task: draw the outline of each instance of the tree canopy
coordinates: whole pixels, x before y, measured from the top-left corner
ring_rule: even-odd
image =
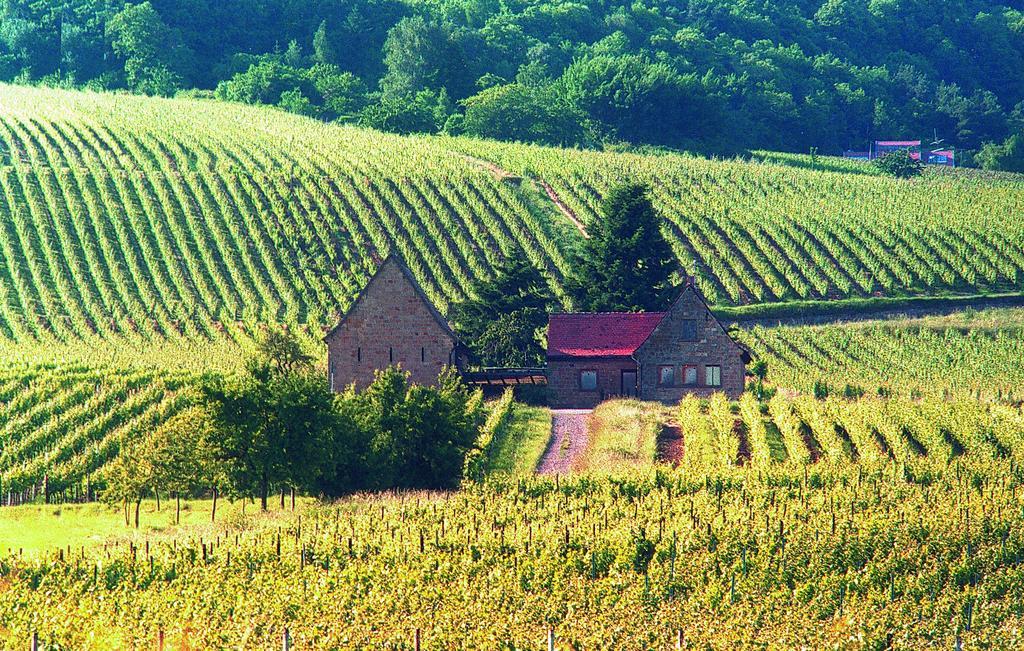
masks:
[[[575,276],[569,284],[578,308],[589,311],[659,311],[668,307],[677,292],[671,278],[675,271],[673,254],[660,229],[661,218],[651,202],[645,185],[631,182],[614,187],[603,199],[600,219],[587,227],[590,237],[584,241],[576,265]]]
[[[473,289],[473,296],[452,306],[449,315],[456,332],[470,347],[484,366],[524,367],[540,365],[546,356],[541,341],[541,333],[546,326],[548,311],[554,301],[549,287],[543,275],[527,260],[509,258],[497,267],[493,278],[479,282]]]
[[[571,145],[644,144],[722,153],[764,149],[835,154],[844,149],[864,149],[869,140],[942,137],[960,150],[960,163],[989,142],[999,146],[1024,129],[1024,12],[1016,1],[978,0],[943,4],[940,11],[929,0],[773,0],[757,3],[711,0],[666,3],[616,0],[601,4],[476,0],[416,3],[405,0],[313,0],[309,2],[229,0],[8,0],[0,4],[0,80],[84,86],[164,95],[187,89],[229,100],[266,104],[321,119],[351,121],[400,132],[463,132],[479,136]],[[985,155],[986,167],[1009,164],[1010,158]]]

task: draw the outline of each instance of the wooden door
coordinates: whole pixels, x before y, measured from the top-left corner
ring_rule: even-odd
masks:
[[[637,378],[637,372],[634,370],[621,370],[621,388],[620,395],[627,397],[637,397],[638,393]]]

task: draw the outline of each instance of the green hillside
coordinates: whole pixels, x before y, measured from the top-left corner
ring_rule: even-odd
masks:
[[[292,324],[314,351],[324,330],[346,309],[387,251],[398,251],[442,310],[505,257],[524,257],[543,270],[558,294],[571,270],[571,254],[597,212],[602,195],[618,179],[639,178],[651,184],[671,243],[685,272],[695,275],[709,298],[721,306],[785,300],[1020,291],[1024,275],[1024,178],[943,173],[907,182],[878,177],[862,166],[791,156],[759,155],[759,161],[717,161],[683,156],[594,153],[438,137],[402,137],[324,124],[273,110],[202,101],[156,99],[4,86],[0,88],[0,459],[0,492],[29,489],[48,476],[53,490],[81,488],[118,450],[121,440],[150,430],[188,403],[186,388],[202,373],[233,371],[257,329],[276,323]],[[771,380],[806,391],[818,376],[851,383],[868,368],[867,391],[894,380],[885,360],[906,360],[911,351],[933,351],[944,343],[925,332],[912,341],[898,333],[863,344],[858,333],[821,335],[815,330],[777,334],[761,328],[747,338],[771,363]],[[964,357],[977,353],[1012,369],[1018,337],[956,339]],[[1018,376],[1004,373],[968,388],[973,393],[1010,394]],[[837,352],[831,366],[820,358],[828,346]],[[928,371],[946,377],[941,364]]]
[[[20,341],[137,335],[147,338],[215,337],[229,323],[291,322],[325,327],[341,313],[366,281],[376,257],[396,248],[442,309],[503,256],[526,256],[545,271],[557,289],[570,267],[566,255],[581,235],[570,219],[532,179],[548,184],[564,206],[584,223],[592,219],[603,194],[616,179],[639,177],[650,182],[666,218],[665,227],[683,268],[697,276],[710,298],[724,304],[800,298],[978,292],[1018,288],[1024,275],[1024,180],[941,175],[907,183],[869,175],[800,169],[790,157],[782,164],[712,161],[688,157],[600,154],[453,139],[400,137],[346,127],[329,126],[275,111],[215,103],[5,87],[0,90],[0,336]]]

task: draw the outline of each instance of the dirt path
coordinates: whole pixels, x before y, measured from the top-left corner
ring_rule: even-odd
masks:
[[[589,424],[592,410],[552,409],[551,413],[552,419],[552,431],[548,446],[538,466],[538,474],[568,474],[581,459],[586,450],[589,437]]]
[[[657,438],[657,456],[658,460],[674,465],[678,465],[682,459],[685,451],[683,434],[681,428],[677,423],[671,422],[662,424],[662,428]]]
[[[573,224],[585,239],[589,239],[589,235],[586,230],[585,226],[572,209],[564,203],[552,186],[543,180],[537,179],[540,184],[549,198],[555,205],[560,212]]]
[[[496,164],[490,161],[465,154],[460,153],[459,155],[468,162],[478,167],[485,169],[495,176],[499,181],[504,181],[508,180],[513,181],[520,179],[522,177],[515,175]]]
[[[575,213],[560,197],[551,185],[540,179],[535,180],[541,186],[558,211],[571,222],[584,238],[590,238],[585,226]],[[491,173],[500,181],[506,181],[517,182],[523,178],[515,175],[496,164],[490,161],[465,154],[458,154],[466,161]]]

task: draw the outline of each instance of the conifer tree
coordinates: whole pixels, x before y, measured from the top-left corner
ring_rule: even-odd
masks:
[[[630,182],[613,188],[602,202],[602,218],[589,226],[590,238],[584,241],[576,266],[575,276],[569,284],[577,308],[588,311],[659,311],[668,307],[677,292],[671,279],[676,265],[672,251],[660,230],[660,217],[651,202],[646,185]]]

